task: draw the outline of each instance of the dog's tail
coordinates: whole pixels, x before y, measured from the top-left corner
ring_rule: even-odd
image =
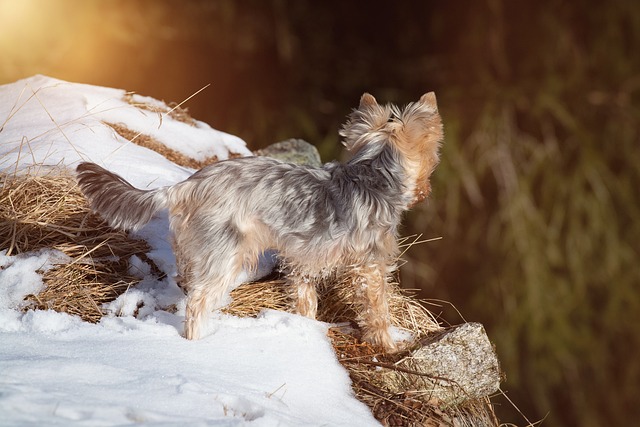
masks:
[[[90,201],[92,209],[108,222],[112,227],[126,230],[135,231],[147,223],[155,213],[167,205],[166,188],[161,188],[147,191],[136,189],[121,177],[93,163],[83,162],[76,168],[78,184],[81,190]]]

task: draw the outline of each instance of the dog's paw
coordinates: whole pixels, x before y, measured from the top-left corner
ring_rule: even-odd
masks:
[[[188,320],[185,322],[184,333],[184,337],[189,340],[198,340],[200,337],[199,329],[193,320]]]
[[[398,346],[395,342],[391,337],[388,328],[383,329],[366,330],[363,336],[363,340],[368,342],[374,346],[383,348],[385,352],[393,352],[398,350]]]

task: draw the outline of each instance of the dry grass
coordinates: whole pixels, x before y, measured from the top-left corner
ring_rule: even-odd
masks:
[[[286,281],[279,279],[264,281],[242,285],[231,291],[232,302],[221,310],[228,314],[240,317],[256,317],[262,310],[269,309],[283,311],[288,311],[292,304],[291,296],[287,290]]]
[[[7,255],[32,251],[44,248],[55,248],[74,258],[83,256],[90,252],[92,258],[123,257],[148,252],[148,245],[143,241],[129,239],[126,233],[112,229],[98,217],[92,214],[84,197],[77,187],[74,179],[66,172],[55,170],[43,175],[0,175],[0,248],[7,251]]]
[[[469,400],[457,406],[446,406],[419,388],[406,389],[403,393],[392,392],[394,385],[388,382],[389,376],[384,374],[390,370],[397,370],[396,362],[409,356],[407,351],[391,355],[381,353],[371,346],[356,339],[352,334],[344,332],[337,328],[333,328],[328,332],[340,363],[347,369],[352,380],[352,387],[357,398],[371,408],[373,415],[385,426],[481,427],[495,427],[499,425],[489,398]],[[417,377],[417,373],[405,373],[405,375]]]
[[[162,116],[166,115],[175,120],[192,126],[196,126],[197,122],[189,113],[187,108],[182,107],[178,104],[172,103],[167,104],[159,102],[155,103],[150,103],[137,101],[134,99],[135,93],[131,92],[127,92],[123,98],[124,101],[137,108],[155,113],[157,113],[162,120]]]
[[[207,165],[217,162],[219,159],[215,156],[209,157],[202,161],[196,160],[168,147],[152,137],[148,135],[137,132],[130,129],[123,124],[103,122],[110,127],[118,134],[125,139],[138,145],[156,152],[172,162],[184,167],[188,167],[194,169],[199,169]]]
[[[29,295],[26,300],[30,302],[28,309],[51,309],[76,315],[89,322],[98,322],[104,315],[102,305],[112,301],[132,286],[139,282],[138,278],[127,275],[128,262],[121,260],[117,261],[104,261],[84,263],[78,262],[57,265],[43,274],[43,280],[47,287],[36,295]]]
[[[145,241],[130,239],[126,233],[112,229],[98,217],[92,214],[84,197],[69,174],[56,169],[45,175],[0,175],[0,250],[6,250],[7,256],[48,248],[58,249],[72,259],[71,263],[57,265],[43,273],[44,290],[39,295],[32,295],[27,298],[32,308],[51,309],[77,315],[87,321],[98,321],[102,315],[101,305],[114,299],[140,280],[128,275],[128,258],[135,254],[144,257],[149,248]]]
[[[103,122],[123,138],[138,145],[156,152],[172,162],[181,166],[196,169],[200,169],[205,166],[209,165],[218,161],[217,155],[208,157],[203,160],[196,160],[178,151],[168,147],[151,136],[129,129],[126,125],[119,123]],[[161,126],[164,115],[175,120],[196,127],[197,121],[189,115],[188,109],[180,107],[180,104],[148,103],[136,101],[133,93],[128,93],[124,96],[123,100],[136,108],[158,114]],[[234,153],[229,153],[229,158],[240,157],[241,155]]]
[[[97,322],[103,315],[102,305],[115,299],[139,281],[128,274],[128,258],[135,254],[144,258],[148,248],[145,242],[128,239],[126,233],[113,230],[90,212],[86,201],[70,175],[62,171],[55,171],[47,175],[1,175],[0,210],[0,249],[15,254],[46,248],[55,248],[67,254],[73,260],[66,264],[60,264],[42,274],[46,288],[37,295],[28,296],[29,308],[51,309],[77,315],[87,321]],[[347,280],[335,283],[328,283],[321,288],[319,315],[320,321],[350,325],[331,328],[329,334],[338,358],[351,376],[355,395],[372,409],[374,415],[385,425],[412,426],[498,426],[489,400],[470,401],[455,407],[445,407],[422,393],[409,390],[402,394],[391,392],[392,386],[386,383],[384,372],[394,368],[394,362],[409,354],[384,355],[368,344],[360,342],[356,322],[358,308],[354,302],[354,288]],[[285,280],[276,278],[271,280],[243,285],[232,292],[233,302],[223,311],[236,316],[254,316],[264,309],[289,310],[292,304]],[[440,330],[439,324],[426,308],[395,283],[390,288],[389,301],[393,325],[412,333],[417,339]]]
[[[280,278],[276,279],[246,284],[235,289],[231,294],[233,300],[223,311],[232,315],[245,317],[254,316],[266,309],[289,311],[292,306],[292,300],[285,280]],[[394,325],[420,338],[442,329],[431,313],[417,300],[412,297],[406,290],[402,290],[396,282],[390,285],[389,302],[392,321]],[[337,283],[329,282],[320,288],[318,315],[318,319],[325,322],[334,324],[343,323],[352,323],[356,321],[359,310],[355,301],[354,288],[348,279]]]

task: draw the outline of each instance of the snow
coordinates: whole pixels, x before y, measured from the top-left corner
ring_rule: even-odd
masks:
[[[46,250],[37,251],[27,255],[22,254],[17,256],[6,256],[6,251],[0,251],[0,308],[15,307],[19,305],[23,300],[25,295],[38,293],[43,287],[41,276],[37,271],[45,272],[52,267],[54,263],[61,263],[68,261],[68,257],[61,252],[51,249],[44,249]]]
[[[185,298],[171,277],[176,268],[168,237],[167,220],[161,216],[139,232],[152,248],[148,255],[169,276],[161,281],[151,276],[149,266],[138,257],[131,260],[131,272],[143,280],[105,308],[109,314],[96,325],[55,311],[21,311],[23,298],[42,289],[41,273],[54,264],[69,261],[64,254],[52,249],[11,256],[0,250],[0,426],[114,426],[135,425],[170,426],[201,425],[230,426],[358,426],[379,425],[366,406],[353,396],[348,375],[338,362],[326,334],[329,325],[287,313],[266,310],[256,318],[239,318],[212,312],[203,340],[189,341],[181,337]],[[0,87],[0,170],[9,173],[39,170],[61,165],[72,169],[82,160],[94,161],[121,175],[138,187],[151,188],[178,182],[193,172],[170,162],[161,155],[123,139],[103,122],[120,123],[132,130],[152,136],[168,147],[200,160],[214,155],[223,160],[231,153],[250,155],[243,141],[198,122],[193,126],[135,107],[123,100],[126,91],[65,82],[40,75]],[[160,101],[134,94],[135,101],[163,105]],[[175,314],[161,309],[173,304],[178,308]]]
[[[203,122],[197,122],[195,127],[172,119],[168,116],[137,108],[124,100],[126,92],[122,90],[70,83],[43,76],[37,76],[0,87],[1,104],[0,109],[0,141],[2,145],[0,168],[10,170],[17,165],[23,167],[33,163],[51,166],[62,164],[72,167],[81,161],[92,161],[122,175],[134,185],[143,188],[154,188],[175,183],[188,177],[193,171],[176,165],[159,154],[123,139],[107,123],[123,125],[133,131],[154,137],[163,144],[198,160],[216,155],[221,161],[229,157],[229,152],[241,155],[251,154],[240,138],[213,129]],[[133,94],[133,102],[148,102],[157,104],[161,101]]]

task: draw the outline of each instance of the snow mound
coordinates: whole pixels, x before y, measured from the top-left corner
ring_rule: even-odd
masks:
[[[129,425],[172,426],[201,425],[238,426],[358,426],[379,425],[366,406],[354,397],[347,372],[339,364],[328,338],[325,324],[283,312],[268,311],[256,318],[237,318],[212,312],[203,340],[189,342],[180,336],[184,315],[184,297],[170,278],[156,280],[142,260],[133,258],[130,266],[144,278],[138,285],[106,307],[111,314],[96,324],[83,322],[79,318],[52,311],[21,311],[22,299],[42,287],[41,272],[58,262],[67,262],[61,253],[50,249],[10,256],[0,247],[0,426],[116,426]],[[72,168],[80,161],[93,161],[117,173],[141,189],[173,184],[191,175],[191,170],[173,163],[159,153],[130,142],[106,123],[121,125],[134,132],[142,132],[172,150],[197,160],[250,154],[243,141],[197,121],[186,123],[148,108],[155,105],[159,111],[167,111],[167,105],[151,98],[128,94],[123,90],[68,83],[39,75],[0,87],[0,173],[38,172],[53,166]],[[167,218],[157,218],[140,232],[152,248],[148,256],[170,276],[175,265],[168,238]],[[174,314],[160,309],[172,303],[179,309]]]
[[[148,135],[166,147],[199,161],[214,157],[221,160],[234,156],[252,155],[240,138],[213,129],[205,123],[195,120],[191,124],[174,119],[171,114],[161,114],[148,107],[154,107],[158,110],[171,110],[162,102],[151,98],[128,93],[123,90],[66,82],[43,76],[35,76],[15,83],[0,86],[0,137],[2,143],[0,169],[10,169],[18,165],[23,168],[35,165],[41,167],[60,165],[72,167],[82,161],[95,162],[122,176],[139,188],[151,188],[173,184],[188,177],[194,171],[176,165],[158,153],[128,140],[119,135],[110,124],[122,126],[137,134]]]

